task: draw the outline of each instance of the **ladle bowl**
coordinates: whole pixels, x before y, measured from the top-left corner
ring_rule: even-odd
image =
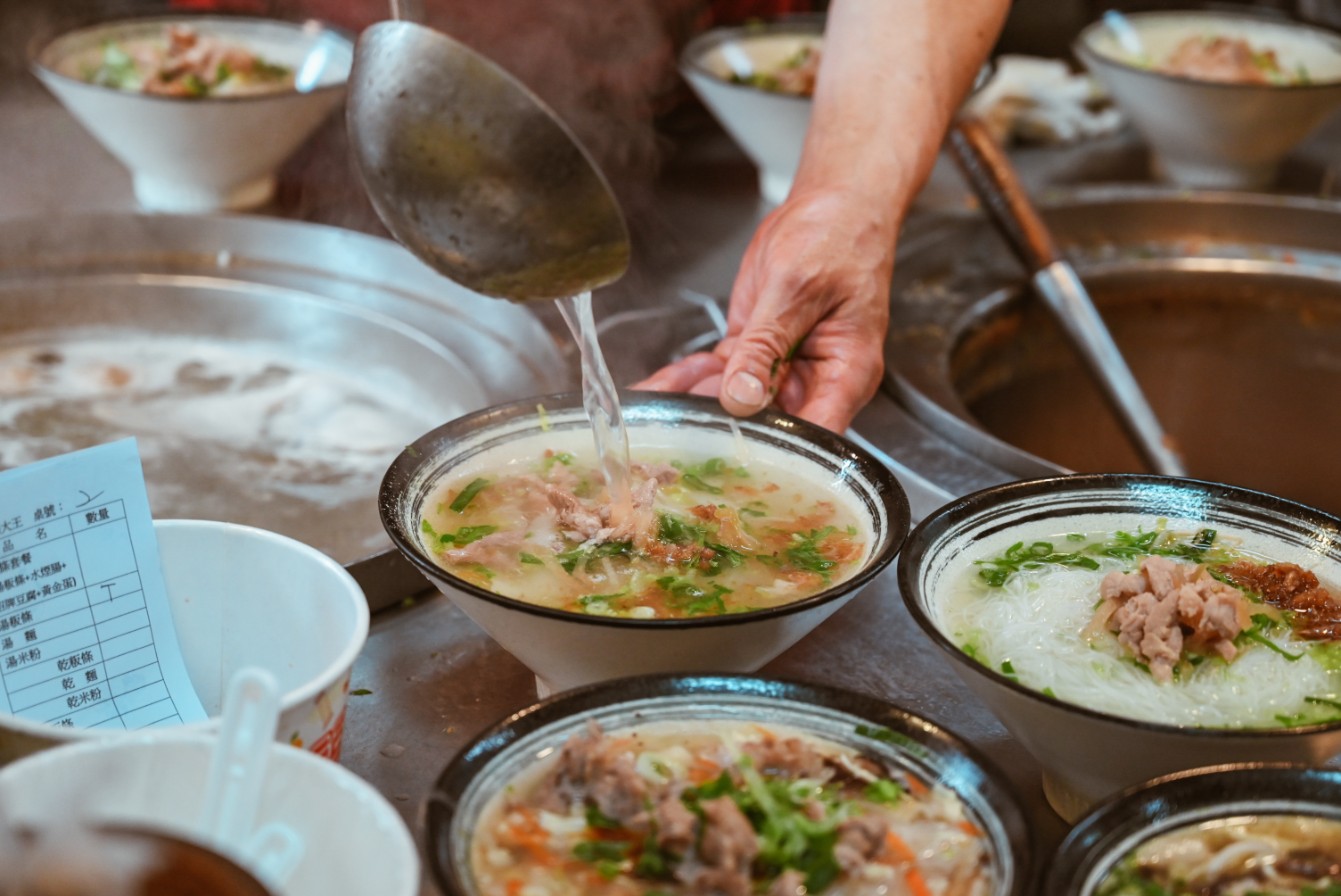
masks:
[[[394,237],[424,262],[452,280],[485,295],[517,301],[550,300],[579,294],[617,280],[629,266],[630,244],[624,217],[603,174],[565,124],[533,93],[497,65],[444,34],[407,21],[385,21],[367,28],[357,41],[346,116],[352,151],[373,206]]]

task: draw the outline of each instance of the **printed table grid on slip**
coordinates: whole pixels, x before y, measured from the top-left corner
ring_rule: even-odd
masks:
[[[45,520],[16,532],[5,532],[0,547],[0,676],[12,712],[29,719],[88,728],[140,728],[183,721],[169,693],[161,671],[124,503],[117,500]]]

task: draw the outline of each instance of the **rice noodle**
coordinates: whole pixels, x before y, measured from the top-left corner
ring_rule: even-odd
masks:
[[[1006,663],[1022,685],[1055,695],[1060,700],[1123,717],[1168,724],[1207,727],[1281,727],[1280,719],[1317,709],[1307,698],[1334,695],[1338,688],[1336,677],[1307,652],[1315,642],[1302,641],[1285,631],[1273,631],[1266,636],[1286,652],[1303,655],[1296,662],[1260,645],[1249,646],[1231,664],[1211,659],[1184,670],[1174,682],[1161,683],[1124,653],[1111,633],[1092,625],[1102,577],[1111,570],[1134,568],[1123,561],[1105,559],[1098,570],[1052,565],[1018,571],[1000,587],[989,587],[979,576],[972,562],[945,576],[948,584],[933,611],[939,628],[986,666],[1000,672]]]

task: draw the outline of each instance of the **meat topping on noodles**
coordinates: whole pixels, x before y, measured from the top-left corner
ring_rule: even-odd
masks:
[[[1274,49],[1257,50],[1245,39],[1220,36],[1192,36],[1181,42],[1159,67],[1160,71],[1173,75],[1208,81],[1247,84],[1273,84],[1308,83],[1307,73],[1301,69],[1292,76],[1282,66]]]
[[[814,94],[821,58],[821,47],[817,43],[803,47],[778,66],[771,69],[745,74],[732,74],[732,81],[765,90],[797,96],[809,97]]]
[[[156,95],[189,98],[274,91],[292,87],[295,74],[291,68],[268,62],[244,47],[230,43],[186,25],[172,24],[166,26],[161,37],[108,42],[102,49],[97,66],[84,66],[78,73],[84,80],[107,87]]]
[[[1185,651],[1202,655],[1214,654],[1230,662],[1238,654],[1234,639],[1252,624],[1248,601],[1241,591],[1212,577],[1203,565],[1177,562],[1161,556],[1147,556],[1136,572],[1111,571],[1100,583],[1101,599],[1094,622],[1117,634],[1119,644],[1147,666],[1156,680],[1171,681],[1175,667],[1183,660]]]
[[[992,888],[992,864],[984,833],[966,816],[963,804],[952,791],[926,784],[854,750],[807,735],[747,722],[721,720],[716,722],[662,723],[605,734],[596,724],[569,739],[549,768],[507,788],[484,813],[470,851],[477,887],[482,896],[535,892],[556,896],[768,896],[949,893],[983,896]]]

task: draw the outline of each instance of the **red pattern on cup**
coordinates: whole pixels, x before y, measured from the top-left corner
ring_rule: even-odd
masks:
[[[344,707],[333,721],[332,725],[323,732],[309,747],[310,752],[323,756],[338,762],[341,754],[343,732],[346,712]]]

